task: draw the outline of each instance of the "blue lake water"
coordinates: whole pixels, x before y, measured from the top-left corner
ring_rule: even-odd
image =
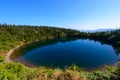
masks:
[[[75,64],[83,68],[93,68],[105,65],[106,64],[110,65],[116,63],[119,59],[120,61],[120,55],[117,55],[113,47],[109,45],[103,44],[99,43],[101,42],[96,42],[92,40],[84,39],[86,40],[78,39],[77,40],[62,42],[58,41],[57,43],[43,46],[44,47],[38,47],[27,52],[22,55],[18,58],[17,59],[21,58],[19,59],[25,59],[23,60],[33,65],[41,66],[54,67],[62,67],[69,66],[73,64]]]

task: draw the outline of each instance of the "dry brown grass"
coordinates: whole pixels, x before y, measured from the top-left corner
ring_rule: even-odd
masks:
[[[34,80],[87,80],[85,76],[82,76],[79,72],[71,70],[66,70],[64,71],[59,69],[55,69],[50,72],[51,71],[47,71],[43,68],[44,69],[38,69],[40,70],[36,72],[38,72],[36,76],[36,79]]]
[[[86,80],[86,77],[81,75],[79,72],[71,70],[67,70],[66,69],[65,74],[67,78],[65,79],[70,80]]]

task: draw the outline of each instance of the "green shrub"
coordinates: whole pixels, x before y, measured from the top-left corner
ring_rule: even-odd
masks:
[[[4,61],[4,59],[1,55],[0,58],[0,62]]]
[[[1,64],[0,73],[0,80],[29,80],[27,79],[32,80],[33,80],[33,79],[35,76],[35,71],[32,69],[26,67],[19,63],[3,63]]]
[[[110,72],[102,71],[94,71],[93,73],[96,78],[96,80],[110,80],[110,76],[111,76]]]

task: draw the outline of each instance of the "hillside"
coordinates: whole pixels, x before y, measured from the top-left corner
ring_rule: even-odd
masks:
[[[58,38],[64,38],[68,37],[66,38],[77,37],[79,35],[79,31],[75,30],[60,28],[51,27],[45,26],[35,26],[19,25],[12,25],[2,24],[4,25],[0,25],[0,43],[1,41],[0,46],[1,44],[0,49],[0,51],[7,50],[8,50],[15,47],[16,46],[22,43],[29,43],[35,41],[46,40]]]
[[[51,40],[61,38],[84,38],[91,39],[93,40],[102,42],[104,44],[108,44],[114,47],[118,53],[119,55],[120,51],[120,29],[116,30],[104,32],[100,32],[90,33],[82,32],[75,30],[60,28],[44,26],[37,26],[19,25],[13,25],[1,24],[0,27],[0,80],[119,80],[120,78],[120,65],[119,61],[115,66],[107,66],[107,65],[102,69],[99,68],[95,70],[91,71],[86,71],[75,65],[71,65],[71,67],[69,67],[63,70],[58,68],[55,69],[43,67],[35,68],[30,68],[25,66],[20,63],[16,63],[12,62],[10,63],[6,63],[4,60],[5,55],[6,57],[6,52],[15,47],[22,44],[28,44],[33,42],[40,41]]]

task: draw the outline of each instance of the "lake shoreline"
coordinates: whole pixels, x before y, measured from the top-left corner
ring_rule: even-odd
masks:
[[[6,53],[5,62],[7,62],[7,63],[11,62],[11,61],[10,57],[14,50],[19,48],[21,45],[18,45],[18,46],[12,49],[11,49]]]
[[[11,51],[11,54],[8,57],[9,57],[9,59],[11,59],[11,61],[16,63],[22,63],[23,65],[27,66],[27,67],[34,68],[36,67],[37,68],[37,67],[41,67],[41,65],[40,66],[33,65],[23,57],[21,56],[20,58],[17,59],[13,59],[11,58],[12,56],[14,56],[14,51],[15,49],[14,48],[12,49],[13,51],[10,50]],[[101,68],[104,68],[104,66],[101,67],[101,68],[100,67],[97,67],[93,69],[85,69],[85,70],[87,70],[87,71],[92,71],[96,69],[99,69],[100,68],[101,69]],[[35,44],[32,42],[31,43],[26,43],[26,44],[25,43],[24,44],[18,47],[19,48],[19,47],[25,46],[25,45],[28,44],[28,46],[30,46],[29,44],[31,44],[32,43],[32,44]],[[116,63],[108,66],[115,66]],[[53,68],[53,67],[49,67],[49,68]],[[11,56],[11,54],[13,55]],[[83,40],[82,40],[83,41]],[[46,42],[45,42],[46,43]],[[39,45],[39,44],[38,44]],[[33,46],[33,45],[32,45]],[[16,48],[17,49],[17,48]],[[14,49],[14,50],[13,50]],[[21,51],[20,51],[21,52]],[[18,52],[17,52],[18,53]],[[12,54],[13,53],[13,54]],[[10,56],[11,56],[11,57]],[[46,66],[47,67],[47,66]],[[79,66],[80,67],[80,66]],[[83,68],[84,69],[84,68]]]

